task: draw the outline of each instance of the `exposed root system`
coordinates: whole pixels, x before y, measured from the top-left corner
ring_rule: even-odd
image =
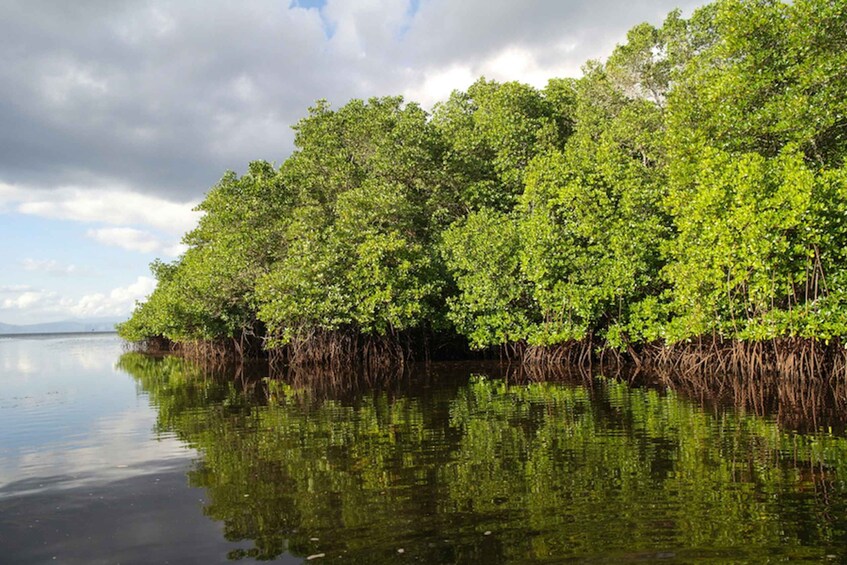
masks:
[[[564,368],[567,374],[591,375],[601,373],[610,376],[618,376],[629,366],[630,360],[616,349],[600,348],[591,337],[581,340],[574,340],[551,346],[534,346],[521,342],[505,345],[501,349],[501,361],[522,365],[527,372],[538,376],[535,380],[542,379],[543,375],[559,372]]]
[[[847,351],[841,343],[799,338],[783,338],[769,341],[741,342],[711,336],[671,345],[656,343],[625,351],[605,347],[589,338],[546,347],[533,346],[520,342],[500,347],[499,357],[509,379],[515,382],[580,379],[587,383],[597,374],[661,384],[704,402],[725,401],[758,414],[774,414],[793,427],[816,427],[824,423],[847,421]],[[414,359],[430,360],[429,340],[402,334],[386,336],[364,335],[352,330],[331,331],[313,330],[299,336],[284,347],[263,351],[259,340],[195,341],[176,344],[165,340],[149,340],[140,347],[149,352],[174,351],[208,368],[244,363],[245,358],[267,357],[272,374],[286,374],[289,381],[312,388],[319,387],[337,391],[354,385],[381,386],[404,379]]]
[[[780,420],[795,427],[817,427],[824,422],[831,423],[844,420],[847,413],[847,350],[839,343],[826,344],[816,340],[797,338],[786,338],[763,342],[743,342],[715,339],[699,340],[667,347],[653,346],[645,357],[648,370],[659,377],[666,385],[702,400],[725,400],[757,414],[776,414]]]
[[[318,367],[332,371],[361,367],[369,374],[385,371],[402,371],[411,356],[409,349],[403,346],[397,336],[385,336],[363,335],[353,331],[335,331],[313,330],[292,340],[287,347],[287,362],[290,367],[301,369]]]

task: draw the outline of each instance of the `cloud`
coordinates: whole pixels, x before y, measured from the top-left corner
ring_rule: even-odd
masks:
[[[114,228],[104,228],[90,229],[86,232],[86,236],[104,245],[112,246],[143,253],[156,253],[171,257],[176,257],[184,253],[189,247],[181,243],[166,243],[150,232],[127,227],[116,227]]]
[[[415,70],[407,77],[403,90],[407,97],[421,101],[427,107],[446,98],[453,89],[464,89],[480,76],[500,81],[515,80],[543,88],[551,77],[580,77],[582,67],[588,60],[606,58],[618,43],[624,42],[627,30],[644,20],[659,25],[671,10],[679,8],[688,13],[705,2],[694,0],[636,0],[629,2],[614,0],[566,0],[558,2],[531,0],[516,2],[481,0],[433,0],[423,2],[403,40],[408,68]]]
[[[182,243],[174,243],[176,244],[162,246],[161,250],[162,254],[169,257],[177,257],[184,254],[188,249],[190,247]]]
[[[243,169],[250,159],[281,160],[293,147],[289,127],[314,99],[326,93],[326,82],[337,82],[329,91],[342,91],[342,77],[334,81],[323,50],[325,39],[320,18],[313,10],[289,10],[280,2],[209,3],[202,11],[189,4],[155,1],[143,4],[119,2],[107,7],[102,3],[87,3],[70,12],[63,6],[19,1],[5,6],[0,29],[0,82],[7,86],[0,97],[0,181],[45,188],[68,183],[78,186],[124,185],[135,191],[177,201],[195,200],[228,169]]]
[[[90,317],[123,316],[129,314],[136,301],[144,300],[155,289],[156,281],[152,277],[140,276],[135,282],[125,287],[119,287],[112,290],[107,294],[99,293],[90,294],[67,306],[67,310],[75,317],[85,318]]]
[[[177,203],[153,196],[123,191],[110,191],[106,189],[88,189],[77,187],[64,187],[51,191],[33,190],[13,185],[0,183],[0,212],[13,212],[45,218],[73,221],[84,223],[108,224],[117,227],[103,227],[87,229],[86,236],[100,243],[143,253],[160,253],[174,258],[185,251],[186,246],[176,242],[183,234],[196,226],[202,213],[194,210],[197,202]],[[80,271],[73,265],[62,265],[54,261],[39,261],[27,258],[21,261],[25,270],[40,271],[52,274],[73,274]],[[128,226],[129,223],[150,228],[162,235],[157,235],[149,231]]]
[[[28,309],[32,309],[36,306],[44,302],[45,299],[55,296],[54,294],[41,291],[34,291],[28,290],[20,293],[15,298],[6,298],[0,304],[0,308],[5,310],[14,309],[21,310]]]
[[[551,78],[559,76],[577,76],[580,72],[579,66],[568,57],[562,57],[556,65],[547,64],[541,60],[539,53],[522,46],[508,46],[491,53],[475,62],[457,62],[445,67],[435,66],[424,69],[419,80],[406,88],[402,94],[408,99],[418,101],[423,107],[431,109],[437,102],[446,100],[452,91],[465,89],[481,76],[491,79],[506,82],[519,77],[520,81],[542,89]],[[573,44],[562,44],[557,51],[564,54],[574,49]]]
[[[121,317],[128,316],[137,301],[143,300],[155,289],[156,283],[155,279],[145,276],[141,276],[126,286],[115,288],[108,292],[87,294],[78,299],[62,295],[58,292],[41,289],[37,290],[21,286],[19,290],[9,289],[4,293],[13,295],[0,300],[0,311],[15,311],[18,317],[31,319],[52,320],[75,318],[108,317]]]
[[[27,291],[33,288],[29,285],[0,285],[0,293],[18,293]]]
[[[22,268],[27,271],[35,271],[44,272],[52,275],[63,276],[77,274],[81,271],[76,265],[70,264],[66,265],[54,260],[38,260],[30,258],[26,258],[21,261]]]
[[[667,12],[678,6],[688,11],[702,2],[689,0],[580,0],[507,2],[503,0],[372,0],[287,3],[276,0],[208,1],[199,11],[194,4],[163,1],[66,3],[6,1],[0,28],[0,162],[0,181],[32,190],[69,186],[97,189],[97,194],[77,188],[60,190],[60,203],[47,194],[23,205],[25,212],[60,217],[104,216],[97,200],[103,194],[106,208],[116,207],[107,194],[141,193],[163,201],[195,201],[228,169],[243,170],[251,159],[284,160],[294,145],[290,127],[316,98],[327,98],[337,106],[354,97],[404,93],[429,105],[483,74],[499,80],[520,80],[540,86],[551,76],[576,75],[586,59],[606,56],[631,26],[645,20],[659,23]],[[127,200],[117,208],[143,214],[155,209]],[[111,223],[125,225],[137,222],[121,219]]]
[[[181,234],[193,228],[202,214],[193,210],[197,202],[177,203],[158,197],[118,189],[70,187],[63,187],[50,191],[38,190],[0,183],[0,211],[11,211],[45,218],[87,222],[95,222],[117,225],[138,224],[152,227],[173,234]]]
[[[119,247],[127,250],[136,251],[144,253],[151,253],[161,249],[162,245],[160,241],[148,232],[132,228],[122,227],[110,228],[91,229],[87,231],[87,236],[101,243],[106,245]]]

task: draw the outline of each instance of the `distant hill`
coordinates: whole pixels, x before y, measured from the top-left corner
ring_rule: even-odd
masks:
[[[107,332],[115,331],[114,325],[122,320],[114,318],[93,318],[91,319],[69,320],[38,324],[18,325],[0,323],[0,335],[34,334],[51,333],[74,333]]]

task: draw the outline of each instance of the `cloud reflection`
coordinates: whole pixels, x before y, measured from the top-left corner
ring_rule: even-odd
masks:
[[[113,336],[53,336],[32,338],[8,338],[0,340],[0,427],[0,499],[43,490],[98,484],[155,472],[178,465],[186,466],[197,454],[173,437],[155,433],[156,414],[143,397],[139,397],[133,380],[113,367],[122,350],[120,340]]]

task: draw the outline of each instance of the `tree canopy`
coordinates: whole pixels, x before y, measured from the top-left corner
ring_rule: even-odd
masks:
[[[847,334],[847,3],[829,0],[718,0],[686,18],[673,11],[659,27],[644,23],[633,28],[605,62],[588,61],[581,79],[552,79],[545,88],[481,79],[428,111],[397,96],[352,101],[337,109],[320,100],[295,127],[295,152],[279,167],[256,161],[242,177],[227,172],[198,208],[206,213],[197,228],[184,237],[189,250],[173,263],[153,263],[158,288],[118,330],[126,339],[219,340],[258,334],[273,348],[321,331],[386,336],[421,330],[459,336],[476,349],[518,342],[547,347],[594,337],[615,348],[657,341],[670,344],[705,335],[752,341],[794,336],[830,341]]]

